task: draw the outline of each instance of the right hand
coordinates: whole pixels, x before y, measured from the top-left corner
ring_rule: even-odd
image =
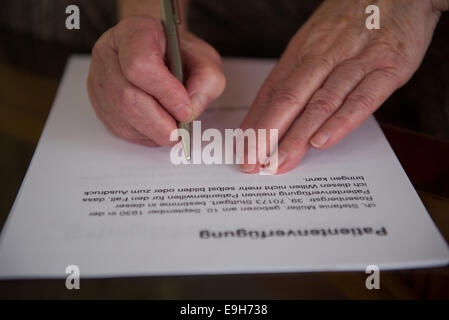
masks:
[[[185,122],[193,120],[203,112],[209,103],[221,95],[225,86],[225,78],[222,72],[220,55],[211,46],[187,31],[181,28],[179,32],[185,77],[185,86],[178,81],[176,77],[171,74],[164,61],[166,50],[166,42],[163,27],[160,21],[147,16],[135,16],[124,20],[103,34],[94,46],[87,84],[89,97],[98,117],[112,133],[131,142],[153,147],[171,145],[175,143],[170,141],[170,134],[176,127],[176,120]]]

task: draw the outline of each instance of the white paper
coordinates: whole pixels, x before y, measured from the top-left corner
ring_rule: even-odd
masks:
[[[310,150],[299,167],[289,173],[278,176],[244,175],[234,165],[188,165],[174,166],[169,162],[169,148],[153,149],[131,144],[110,135],[96,118],[87,98],[85,87],[89,58],[77,56],[70,60],[57,97],[24,182],[0,238],[0,278],[66,277],[65,270],[68,265],[78,265],[82,277],[140,276],[173,274],[262,273],[338,270],[363,270],[370,264],[378,265],[381,269],[423,267],[446,265],[449,259],[448,247],[426,211],[374,119],[370,118],[336,147],[325,151]],[[229,84],[224,95],[202,117],[202,127],[237,128],[274,61],[228,60],[223,63]],[[216,189],[233,187],[237,190]],[[331,197],[345,197],[342,201]],[[329,181],[318,181],[321,176]]]

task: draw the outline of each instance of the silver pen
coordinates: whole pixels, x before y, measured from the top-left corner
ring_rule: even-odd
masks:
[[[180,10],[176,0],[160,0],[160,4],[164,27],[167,40],[167,57],[169,69],[182,84],[184,82],[183,75],[183,70],[178,32],[178,26],[181,22]],[[187,160],[191,160],[191,124],[177,121],[178,129],[185,129],[186,131],[181,130],[182,145]],[[189,135],[187,138],[184,133],[187,131]]]

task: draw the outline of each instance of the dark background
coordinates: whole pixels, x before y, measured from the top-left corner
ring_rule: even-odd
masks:
[[[100,35],[117,22],[117,9],[114,0],[2,0],[0,14],[0,55],[10,63],[44,74],[56,79],[61,75],[67,55],[74,52],[89,53],[93,45]],[[322,0],[244,0],[192,0],[189,15],[189,27],[196,34],[210,43],[224,56],[234,56],[278,58],[292,36],[320,4]],[[410,82],[392,96],[376,114],[379,120],[449,140],[449,14],[444,12],[435,32],[434,38],[422,65]],[[65,9],[70,3],[80,6],[81,18],[81,30],[77,31],[68,30],[64,27],[66,18]]]
[[[32,156],[58,87],[68,55],[74,53],[89,53],[97,38],[117,21],[115,0],[1,0],[0,9],[0,150],[0,227],[4,224]],[[44,280],[0,282],[0,298],[55,298],[59,297],[81,298],[283,298],[449,298],[449,268],[390,272],[382,273],[381,292],[367,291],[364,287],[365,273],[335,273],[182,277],[169,277],[93,280],[84,280],[80,292],[68,291],[61,280]],[[376,113],[376,117],[383,125],[384,131],[423,201],[445,237],[449,236],[447,210],[440,208],[449,208],[449,54],[449,13],[445,13],[440,20],[431,45],[422,65],[410,82],[394,94]],[[189,24],[195,33],[215,46],[222,55],[273,58],[279,57],[291,37],[306,20],[321,1],[317,0],[279,0],[275,1],[251,0],[192,0]],[[81,12],[81,31],[69,31],[65,29],[65,7],[70,4],[79,5]],[[437,216],[431,212],[444,212]]]

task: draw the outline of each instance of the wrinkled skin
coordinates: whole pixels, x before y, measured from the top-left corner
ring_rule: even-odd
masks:
[[[225,80],[221,67],[221,59],[217,52],[209,45],[184,29],[180,29],[180,40],[185,73],[185,87],[171,74],[165,63],[166,40],[161,22],[148,16],[134,16],[122,21],[116,26],[105,33],[97,42],[92,51],[92,60],[87,85],[90,99],[98,117],[112,133],[131,142],[153,147],[174,144],[170,140],[170,134],[176,127],[176,120],[189,121],[201,114],[210,102],[221,94],[225,86]]]
[[[242,125],[242,129],[253,128],[278,129],[280,138],[278,158],[279,162],[277,173],[284,173],[296,167],[311,146],[320,149],[324,149],[334,146],[365,120],[396,90],[407,82],[419,66],[431,41],[433,32],[445,3],[419,0],[382,0],[376,1],[326,0],[309,20],[293,37],[279,62],[266,80]],[[364,9],[372,3],[380,7],[380,30],[366,30],[365,21],[368,16]],[[259,167],[264,164],[263,160],[258,164],[243,164],[241,170],[248,173],[258,172]]]
[[[297,166],[309,148],[326,149],[336,144],[357,127],[371,114],[396,90],[407,82],[419,66],[429,45],[441,11],[449,10],[449,0],[326,0],[292,39],[281,58],[264,83],[242,125],[242,129],[278,129],[280,138],[278,174],[286,172]],[[171,131],[176,128],[176,120],[187,121],[194,119],[203,112],[209,103],[221,94],[225,86],[220,57],[213,48],[184,29],[180,31],[182,53],[186,76],[185,87],[169,72],[164,61],[166,46],[162,25],[159,21],[147,16],[134,16],[123,21],[103,35],[94,47],[88,82],[89,97],[99,118],[111,132],[132,142],[153,146],[173,144],[169,139]],[[365,8],[373,3],[380,8],[380,30],[367,30],[365,26],[366,15]],[[258,164],[241,164],[240,169],[247,173],[256,173],[267,159],[263,159]]]

